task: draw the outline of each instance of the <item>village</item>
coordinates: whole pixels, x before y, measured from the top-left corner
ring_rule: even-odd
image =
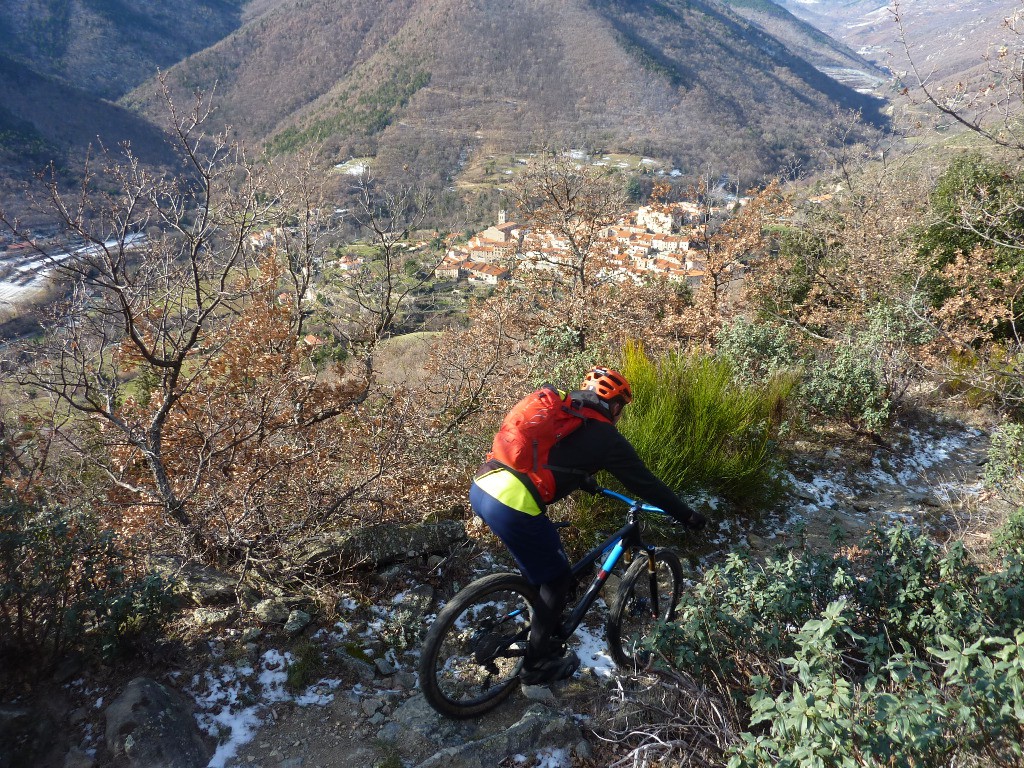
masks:
[[[659,276],[697,288],[707,269],[705,249],[706,232],[713,218],[721,215],[723,210],[685,201],[641,206],[599,231],[589,250],[594,279],[641,282],[651,276]],[[507,218],[506,211],[499,211],[497,223],[459,242],[450,237],[443,257],[439,255],[432,275],[439,281],[491,287],[513,278],[514,269],[559,270],[572,265],[570,243],[551,232],[532,230]],[[0,303],[13,308],[22,299],[43,291],[55,267],[73,252],[87,250],[80,243],[72,247],[55,237],[28,242],[0,241]],[[365,256],[352,252],[340,253],[330,266],[342,272],[361,269],[365,263]],[[258,252],[273,246],[278,230],[266,229],[249,235],[250,246]],[[146,243],[144,234],[131,235],[125,244],[132,250]],[[406,244],[409,251],[427,248],[427,241]],[[733,279],[740,276],[741,265],[726,266]]]
[[[644,205],[624,216],[617,222],[600,230],[591,251],[596,269],[595,278],[600,279],[641,281],[651,275],[658,275],[696,287],[704,276],[706,261],[703,252],[704,228],[715,211],[685,201],[662,205]],[[529,231],[518,223],[507,220],[505,211],[501,211],[496,224],[470,237],[466,243],[451,246],[435,270],[436,279],[495,285],[512,278],[513,264],[533,269],[558,269],[569,265],[570,243],[552,233]]]

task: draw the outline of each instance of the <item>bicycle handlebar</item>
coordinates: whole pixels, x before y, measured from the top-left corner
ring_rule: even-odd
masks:
[[[643,511],[649,512],[653,512],[668,516],[666,512],[662,509],[652,505],[632,499],[609,489],[598,487],[598,493],[623,502],[632,507],[636,507]]]

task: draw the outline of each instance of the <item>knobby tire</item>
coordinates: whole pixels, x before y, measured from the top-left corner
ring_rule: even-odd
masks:
[[[639,556],[623,576],[609,612],[606,631],[610,654],[618,666],[628,670],[637,670],[647,668],[652,654],[643,646],[658,624],[673,620],[682,587],[683,568],[678,556],[670,550],[658,549],[654,552],[655,570],[655,581],[653,590],[646,555]]]
[[[508,572],[486,576],[473,582],[453,597],[438,615],[425,637],[419,664],[419,684],[426,700],[436,711],[450,718],[463,719],[477,716],[496,708],[515,690],[525,651],[528,632],[540,599],[536,589],[520,576]]]

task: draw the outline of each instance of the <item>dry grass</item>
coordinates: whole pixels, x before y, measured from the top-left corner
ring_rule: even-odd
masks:
[[[432,332],[416,332],[388,339],[379,346],[375,357],[376,371],[380,381],[397,386],[414,383],[426,375],[425,364],[433,341],[439,334]]]
[[[738,729],[735,715],[726,701],[709,692],[688,676],[672,672],[617,678],[611,691],[603,690],[591,702],[593,732],[596,737],[594,764],[614,768],[629,766],[671,765],[683,768],[722,764],[725,751],[736,740]]]

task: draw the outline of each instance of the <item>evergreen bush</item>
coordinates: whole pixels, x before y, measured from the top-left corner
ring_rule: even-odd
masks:
[[[738,376],[747,382],[757,382],[784,371],[801,367],[797,346],[790,338],[785,328],[765,323],[753,323],[741,318],[720,330],[716,343],[716,355],[731,365]]]
[[[1024,506],[1013,511],[1003,523],[993,533],[993,542],[998,552],[1016,552],[1024,555]]]
[[[533,385],[539,387],[546,383],[552,383],[559,387],[570,389],[576,389],[587,371],[595,364],[594,352],[581,349],[579,332],[568,325],[541,327],[533,336],[533,344],[532,367],[540,374],[534,378]]]
[[[712,569],[681,598],[677,621],[663,628],[653,644],[670,664],[695,676],[710,689],[723,691],[734,703],[740,737],[734,745],[729,765],[733,768],[771,766],[951,765],[965,755],[981,756],[993,765],[1020,765],[1024,735],[1024,593],[1021,556],[1007,557],[996,572],[985,572],[971,562],[960,545],[946,550],[899,524],[887,530],[877,529],[859,545],[828,555],[786,553],[759,564],[738,554]]]
[[[42,507],[5,500],[0,501],[0,667],[12,674],[28,675],[42,669],[72,650],[94,651],[110,661],[161,624],[173,607],[172,587],[157,575],[145,572],[112,532],[101,530],[91,518],[56,507]]]
[[[983,475],[985,485],[999,491],[1008,498],[1017,503],[1024,503],[1024,424],[1011,423],[1003,425],[993,432]]]
[[[888,423],[893,413],[893,402],[889,395],[879,368],[879,360],[869,345],[860,344],[857,339],[852,337],[832,350],[820,352],[808,365],[806,378],[801,388],[801,397],[814,412],[826,418],[838,418],[868,430],[878,430]]]

